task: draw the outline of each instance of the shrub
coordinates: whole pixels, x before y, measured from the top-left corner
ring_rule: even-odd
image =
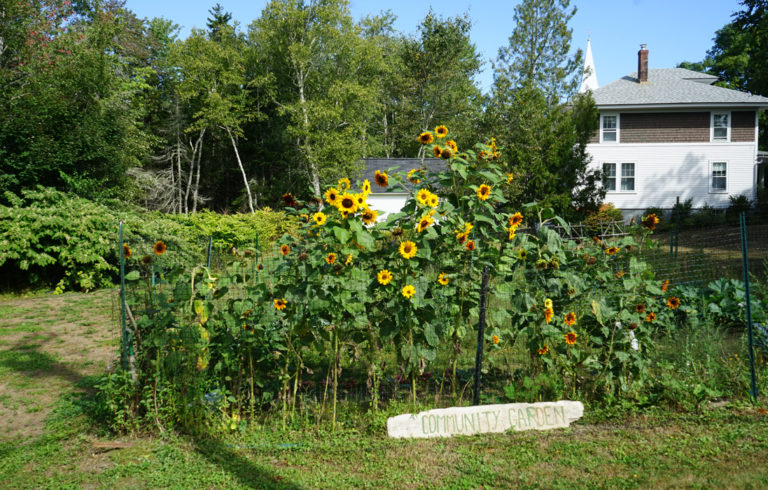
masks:
[[[600,235],[607,223],[622,222],[624,218],[620,209],[615,208],[612,203],[603,203],[597,212],[588,214],[584,222],[589,233],[595,235]]]
[[[739,217],[740,213],[749,211],[752,207],[753,202],[745,195],[740,195],[736,196],[729,196],[730,204],[726,211],[726,221],[730,224],[737,224],[739,221]]]
[[[672,209],[670,221],[675,224],[682,226],[686,225],[692,213],[692,199],[689,199],[683,202],[676,202]]]
[[[703,227],[721,224],[725,222],[725,216],[723,210],[714,208],[705,203],[705,205],[692,215],[689,220],[690,226]]]

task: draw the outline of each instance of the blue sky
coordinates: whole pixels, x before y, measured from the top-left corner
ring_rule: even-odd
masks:
[[[739,0],[572,0],[571,4],[576,6],[577,12],[569,24],[573,31],[573,48],[585,49],[588,35],[591,39],[597,77],[601,86],[636,70],[638,52],[641,43],[648,44],[650,68],[669,68],[682,61],[700,61],[711,46],[715,31],[731,21],[731,15],[740,9]],[[468,12],[473,22],[471,37],[485,61],[495,59],[499,48],[506,45],[514,27],[513,10],[518,1],[488,0],[442,0],[438,2],[423,2],[411,0],[370,1],[350,0],[350,10],[355,19],[384,10],[391,10],[397,16],[396,29],[407,34],[415,34],[419,23],[425,16],[431,6],[436,13],[447,16]],[[204,28],[210,7],[216,4],[216,0],[127,0],[126,6],[140,17],[162,17],[172,20],[183,27],[181,34],[184,38],[192,27]],[[265,4],[266,0],[218,0],[220,4],[245,28],[252,20],[258,17]],[[487,92],[492,83],[492,68],[487,62],[477,82]]]

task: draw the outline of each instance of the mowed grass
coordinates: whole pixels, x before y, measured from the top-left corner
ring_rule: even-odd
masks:
[[[386,437],[385,416],[375,416],[372,423],[355,425],[353,416],[348,415],[343,428],[336,432],[312,428],[301,431],[280,429],[280,420],[252,425],[243,432],[197,437],[173,433],[121,436],[109,435],[94,418],[92,389],[98,375],[116,358],[119,329],[114,312],[114,292],[105,291],[92,294],[0,299],[0,339],[9,343],[0,345],[0,414],[8,430],[0,429],[0,486],[10,488],[104,487],[155,488],[451,488],[692,487],[768,487],[768,418],[763,397],[758,406],[739,404],[693,413],[675,413],[658,409],[642,413],[604,412],[587,408],[584,418],[567,429],[423,440],[394,440]],[[127,447],[109,446],[116,441],[127,442]]]

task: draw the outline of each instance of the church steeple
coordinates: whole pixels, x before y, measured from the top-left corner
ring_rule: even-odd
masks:
[[[579,93],[583,93],[589,90],[596,90],[598,87],[598,83],[591,48],[591,40],[588,38],[583,71],[581,85],[578,91]]]

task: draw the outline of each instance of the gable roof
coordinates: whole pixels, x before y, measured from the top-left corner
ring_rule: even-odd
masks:
[[[404,192],[400,189],[393,191],[391,187],[386,188],[382,188],[375,184],[374,176],[376,171],[388,171],[391,167],[396,167],[395,171],[406,173],[413,169],[417,169],[422,167],[421,158],[364,158],[365,169],[361,178],[370,180],[372,194],[381,194],[391,192]],[[431,158],[425,158],[424,163],[429,171],[435,172],[444,171],[447,167],[445,161],[441,159]]]
[[[768,98],[735,90],[711,85],[719,79],[714,76],[680,68],[670,68],[666,69],[650,69],[647,83],[638,83],[636,71],[631,74],[593,91],[593,96],[598,108],[640,108],[674,106],[699,107],[730,106],[768,107]]]

